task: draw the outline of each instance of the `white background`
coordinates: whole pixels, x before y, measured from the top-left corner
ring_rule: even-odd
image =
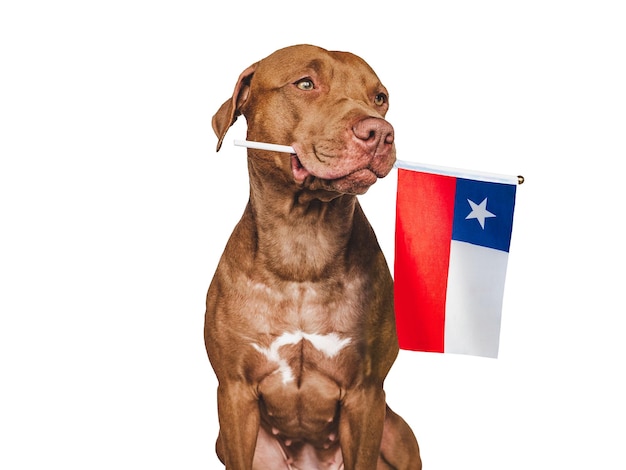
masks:
[[[244,150],[230,143],[246,135],[243,119],[233,127],[217,155],[210,117],[230,94],[240,71],[280,47],[303,42],[355,53],[369,61],[391,93],[389,118],[396,130],[400,159],[526,176],[519,191],[505,297],[499,360],[402,351],[386,383],[389,404],[409,422],[420,441],[426,470],[625,469],[624,300],[623,193],[626,121],[626,17],[619,1],[427,1],[423,2],[315,1],[176,2],[127,0],[100,2],[5,1],[0,8],[0,469],[218,469],[213,447],[217,431],[214,375],[205,355],[202,335],[205,293],[225,243],[248,198]],[[361,200],[392,265],[396,172],[375,185]]]

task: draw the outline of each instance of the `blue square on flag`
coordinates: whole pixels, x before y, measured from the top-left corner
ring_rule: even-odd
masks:
[[[452,234],[453,240],[469,243],[508,252],[509,251],[512,229],[516,187],[511,185],[458,178],[456,184],[456,188]]]

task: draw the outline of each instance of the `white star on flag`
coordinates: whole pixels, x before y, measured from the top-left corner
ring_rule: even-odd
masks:
[[[479,205],[467,198],[467,200],[472,210],[465,220],[476,218],[481,226],[484,231],[485,225],[485,218],[496,217],[496,215],[490,212],[486,209],[487,203],[487,198],[485,198]]]

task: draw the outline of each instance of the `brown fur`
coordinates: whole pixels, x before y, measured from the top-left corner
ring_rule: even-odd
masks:
[[[220,428],[216,451],[228,470],[327,469],[422,469],[417,441],[407,424],[386,406],[383,382],[398,352],[393,305],[393,281],[378,242],[355,197],[392,169],[395,158],[392,127],[384,118],[388,108],[387,92],[371,68],[357,56],[303,45],[281,49],[243,71],[232,95],[212,118],[219,149],[227,130],[242,113],[248,122],[248,140],[291,145],[296,155],[248,149],[250,200],[227,245],[208,292],[205,331],[207,352],[218,379],[218,409]]]

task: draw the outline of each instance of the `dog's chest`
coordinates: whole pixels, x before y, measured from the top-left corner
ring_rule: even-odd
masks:
[[[286,331],[273,340],[269,346],[262,346],[256,343],[250,345],[259,352],[268,363],[274,366],[273,374],[278,375],[283,385],[287,386],[296,381],[301,381],[301,376],[309,370],[324,370],[324,365],[330,366],[341,353],[353,340],[348,336],[343,337],[335,332],[323,334],[311,333],[300,330]]]
[[[261,283],[252,283],[249,291],[255,310],[252,329],[247,346],[248,350],[256,352],[257,380],[272,375],[276,376],[276,382],[288,387],[294,383],[301,383],[305,374],[314,373],[341,380],[345,379],[346,362],[357,359],[356,352],[362,337],[360,316],[362,309],[356,292],[359,288],[357,279],[350,281],[331,281],[320,283],[283,283],[271,286]]]
[[[360,307],[355,299],[358,281],[331,281],[320,283],[282,283],[272,286],[262,283],[250,283],[248,291],[250,305],[254,305],[256,315],[251,313],[251,331],[242,349],[246,351],[247,370],[261,397],[263,415],[275,431],[295,439],[306,428],[310,434],[307,439],[320,440],[321,446],[335,427],[337,405],[342,392],[354,378],[363,362],[358,358],[362,340]]]

